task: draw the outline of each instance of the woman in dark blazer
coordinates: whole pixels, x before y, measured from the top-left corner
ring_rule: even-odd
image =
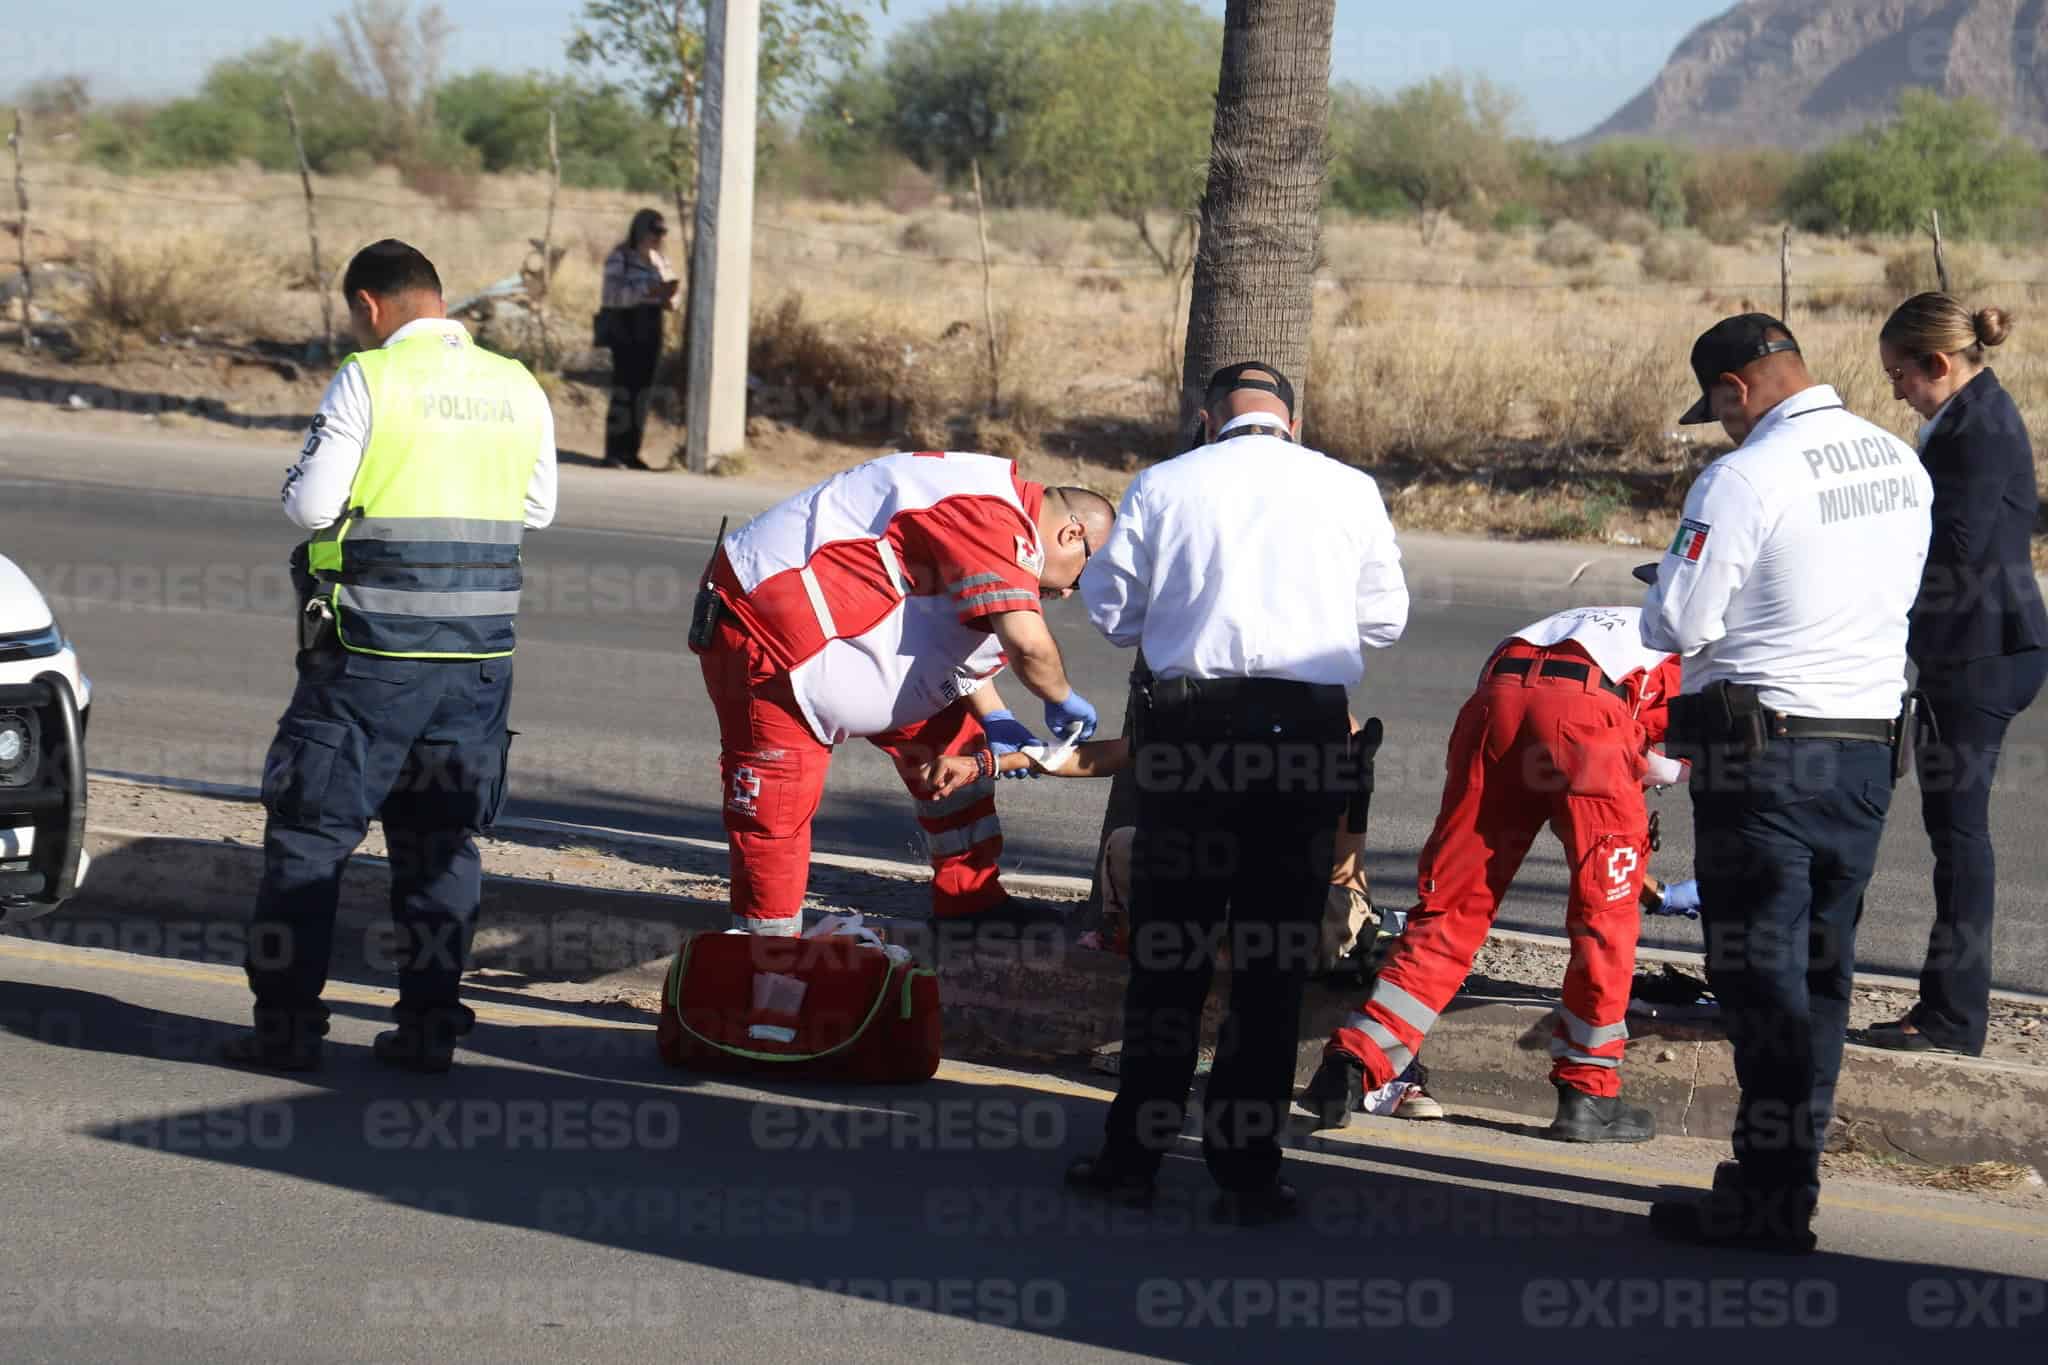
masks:
[[[1880,357],[1896,396],[1928,420],[1920,431],[1919,452],[1933,483],[1932,539],[1907,643],[1932,722],[1915,757],[1925,826],[1933,846],[1935,918],[1917,1004],[1903,1019],[1869,1030],[1860,1041],[1893,1049],[1980,1054],[1986,1041],[1996,871],[1989,824],[1990,787],[2009,723],[2033,702],[2048,677],[2048,619],[2029,553],[2039,504],[2032,448],[2022,417],[1984,358],[2008,338],[2008,317],[1998,309],[1970,310],[1944,294],[1922,294],[1901,305],[1880,333]]]

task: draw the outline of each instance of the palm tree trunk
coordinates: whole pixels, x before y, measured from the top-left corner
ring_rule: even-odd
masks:
[[[1326,145],[1334,0],[1233,0],[1228,4],[1209,173],[1200,211],[1200,251],[1196,261],[1182,380],[1182,435],[1192,439],[1203,383],[1220,366],[1253,360],[1279,366],[1299,391],[1305,393]]]
[[[1276,367],[1305,395],[1326,152],[1334,0],[1228,0],[1208,178],[1203,196],[1182,376],[1181,433],[1184,448],[1194,442],[1203,389],[1209,375],[1224,365],[1256,360]],[[1115,828],[1135,821],[1135,795],[1126,772],[1114,778],[1098,847]],[[1091,892],[1091,905],[1100,907],[1100,885]]]

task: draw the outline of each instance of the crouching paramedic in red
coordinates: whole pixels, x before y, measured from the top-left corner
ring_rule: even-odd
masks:
[[[709,571],[719,619],[706,641],[698,634],[705,683],[719,717],[734,926],[765,934],[799,934],[814,821],[834,745],[861,737],[892,756],[917,805],[934,869],[934,916],[954,920],[991,912],[1008,900],[996,873],[1003,841],[994,803],[995,758],[1038,740],[1005,706],[990,680],[1007,665],[1044,704],[1049,729],[1093,734],[1096,712],[1070,685],[1040,606],[1041,596],[1065,596],[1112,526],[1116,509],[1097,493],[1022,482],[1010,461],[982,454],[893,454],[855,466],[765,512],[723,540]],[[935,755],[981,753],[986,772],[964,789],[934,800],[922,774]]]
[[[1382,967],[1368,1001],[1331,1038],[1321,1067],[1302,1097],[1322,1128],[1343,1127],[1364,1095],[1390,1082],[1410,1064],[1440,1012],[1460,988],[1516,872],[1546,820],[1562,842],[1572,876],[1567,918],[1570,960],[1551,1048],[1559,1108],[1548,1135],[1564,1141],[1643,1141],[1655,1133],[1650,1111],[1619,1102],[1619,1076],[1639,925],[1638,901],[1650,851],[1644,787],[1677,781],[1682,768],[1648,747],[1663,740],[1667,698],[1679,684],[1678,657],[1641,646],[1639,607],[1589,607],[1560,612],[1511,636],[1490,657],[1450,736],[1441,811],[1419,862],[1419,902]]]

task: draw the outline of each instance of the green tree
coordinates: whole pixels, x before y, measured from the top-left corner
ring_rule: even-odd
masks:
[[[1052,14],[1030,0],[1004,0],[993,5],[953,4],[901,30],[892,38],[878,74],[856,73],[834,85],[815,109],[820,117],[838,117],[850,127],[885,127],[887,141],[922,169],[949,181],[966,177],[971,162],[979,161],[987,194],[1000,205],[1017,202],[1013,160],[1013,137],[1019,122],[1045,106],[1055,53]]]
[[[2048,171],[2039,152],[2004,133],[1997,112],[1976,99],[1945,100],[1929,90],[1908,90],[1902,94],[1897,118],[1830,145],[1812,157],[1787,190],[1787,210],[1807,230],[1878,233],[1910,232],[1925,221],[1929,209],[1938,209],[1957,232],[1996,237],[2037,227],[2042,196],[2048,189]]]
[[[706,12],[703,0],[587,0],[567,51],[572,62],[604,79],[615,78],[667,131],[660,157],[674,194],[679,223],[695,186],[697,113],[704,73]],[[763,0],[760,17],[759,105],[764,116],[790,109],[828,66],[853,64],[865,48],[870,27],[860,0]],[[877,6],[886,12],[886,0],[877,0]]]
[[[391,129],[369,97],[353,83],[335,50],[275,39],[237,57],[221,61],[209,70],[195,102],[230,113],[248,129],[234,156],[252,158],[269,169],[294,169],[297,160],[281,110],[281,86],[289,80],[297,103],[309,162],[317,173],[327,174],[360,169],[389,159],[400,150]]]
[[[556,113],[564,182],[577,187],[649,191],[658,190],[667,182],[653,150],[659,145],[661,129],[633,102],[615,88],[586,86],[573,80],[530,73],[522,75],[480,71],[445,82],[436,93],[436,114],[441,128],[478,152],[485,171],[543,170],[548,114]]]
[[[1383,99],[1353,89],[1338,104],[1343,120],[1332,129],[1333,175],[1364,198],[1392,191],[1415,213],[1422,241],[1431,242],[1445,214],[1494,195],[1513,181],[1511,135],[1518,109],[1515,96],[1482,78],[1447,75],[1405,88]]]
[[[1193,210],[1204,185],[1222,33],[1220,24],[1187,0],[1098,0],[1091,4],[1058,12],[1043,102],[1016,121],[1011,169],[1046,201],[1075,214],[1106,212],[1130,224],[1163,272],[1176,275],[1187,260]],[[1184,221],[1163,239],[1151,229],[1151,215],[1162,210]]]
[[[1600,143],[1586,151],[1567,178],[1578,203],[1602,203],[1647,214],[1666,230],[1685,226],[1689,215],[1685,189],[1691,166],[1690,152],[1671,143],[1650,139],[1618,139]]]

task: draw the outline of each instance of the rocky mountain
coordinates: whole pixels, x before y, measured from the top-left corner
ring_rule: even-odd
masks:
[[[1950,96],[1974,95],[2004,112],[2011,132],[2048,144],[2048,0],[1746,0],[1691,32],[1650,85],[1588,136],[1661,136],[1699,143],[1760,144],[1809,149],[1892,113],[1901,89],[1920,85]]]

